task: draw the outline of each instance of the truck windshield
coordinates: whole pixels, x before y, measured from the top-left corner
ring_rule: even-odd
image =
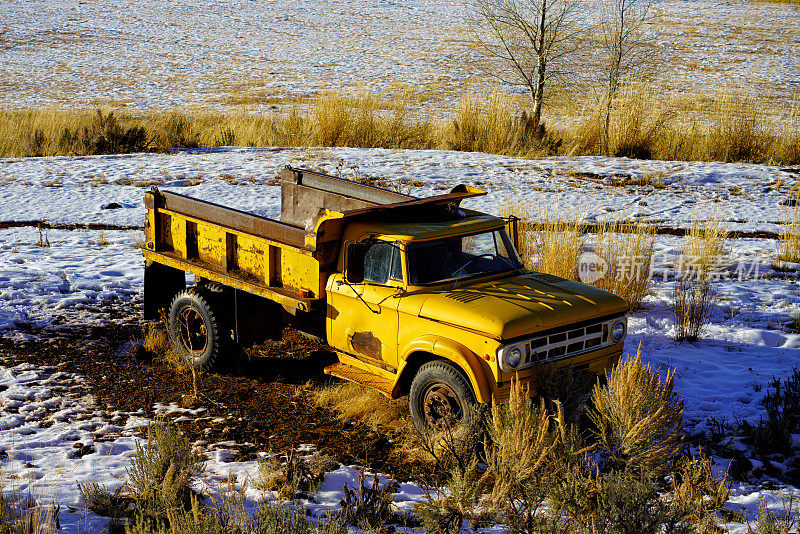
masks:
[[[422,285],[470,278],[515,269],[520,269],[522,265],[505,231],[501,229],[474,235],[458,236],[416,243],[410,243],[407,247],[407,255],[409,275],[409,284],[414,285]]]

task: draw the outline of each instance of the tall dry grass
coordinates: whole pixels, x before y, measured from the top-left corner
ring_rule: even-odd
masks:
[[[0,533],[7,534],[51,534],[60,530],[59,514],[61,505],[55,505],[55,499],[51,497],[49,505],[44,505],[45,498],[33,482],[29,481],[25,490],[18,487],[19,478],[15,475],[8,475],[0,471]],[[6,490],[5,485],[5,478],[11,479],[16,487]]]
[[[516,216],[519,220],[519,255],[527,267],[534,270],[572,280],[577,280],[578,258],[586,241],[583,229],[585,212],[585,208],[572,206],[566,207],[541,201],[532,206],[514,198],[508,198],[502,203],[500,211],[502,217]]]
[[[792,107],[782,114],[754,95],[725,92],[692,100],[663,97],[655,88],[635,84],[623,89],[611,105],[606,136],[606,102],[598,102],[576,121],[558,121],[545,129],[535,129],[516,98],[500,91],[482,93],[466,90],[451,119],[431,119],[420,108],[421,96],[401,91],[388,97],[363,89],[350,93],[332,91],[299,99],[285,110],[261,113],[184,111],[148,112],[138,115],[119,110],[112,113],[83,110],[36,109],[0,111],[0,157],[105,154],[147,150],[166,151],[178,148],[233,146],[339,146],[461,150],[530,157],[552,154],[581,155],[608,155],[677,160],[750,161],[789,164],[800,162],[800,93]],[[582,102],[569,103],[569,112],[581,108]]]
[[[465,92],[450,124],[438,127],[439,144],[444,143],[448,149],[476,152],[482,152],[530,157],[536,157],[553,153],[556,142],[541,129],[536,129],[525,111],[520,109],[520,103],[506,94],[496,90],[490,93]]]
[[[652,158],[667,131],[675,112],[657,100],[657,95],[654,89],[644,85],[638,84],[624,87],[608,108],[608,102],[604,100],[599,101],[574,131],[565,133],[573,153],[600,154],[645,159]]]
[[[594,226],[588,225],[585,221],[586,209],[582,206],[575,208],[540,202],[532,208],[518,200],[506,199],[501,206],[501,217],[513,216],[520,219],[518,225],[520,237],[518,251],[526,266],[534,270],[572,280],[579,280],[577,268],[583,252],[590,248],[602,259],[607,268],[606,274],[591,283],[595,286],[623,297],[628,303],[630,311],[637,309],[651,286],[651,266],[654,249],[655,226],[651,225],[621,221],[604,222]]]
[[[330,91],[320,95],[310,107],[305,126],[307,139],[311,145],[404,148],[432,148],[432,124],[414,121],[411,115],[413,100],[410,94],[403,92],[388,100],[373,93],[362,90],[352,96]]]
[[[317,404],[328,407],[337,412],[343,420],[356,420],[375,430],[379,428],[396,430],[404,432],[413,432],[409,417],[407,399],[390,399],[376,391],[361,385],[349,382],[339,382],[314,391],[314,399]]]
[[[794,205],[787,206],[779,235],[778,254],[778,259],[782,261],[791,262],[800,262],[800,206],[798,206],[796,198],[794,198]]]
[[[622,221],[613,221],[599,224],[593,237],[594,252],[604,260],[608,270],[606,274],[595,281],[593,285],[622,297],[626,300],[630,311],[637,309],[648,292],[652,283],[651,270],[653,256],[656,227],[652,225]]]
[[[682,265],[675,267],[681,272],[676,272],[676,276],[700,278],[713,278],[725,264],[725,242],[729,232],[723,228],[720,212],[713,210],[707,210],[703,220],[698,212],[693,214],[682,253],[684,260]]]
[[[682,250],[675,265],[675,279],[672,295],[672,312],[675,319],[675,340],[696,342],[709,323],[717,294],[712,284],[714,279],[718,279],[725,264],[725,242],[728,233],[722,226],[719,214],[712,211],[705,220],[700,220],[697,214],[693,214],[692,221]]]
[[[786,112],[777,116],[773,105],[752,94],[744,94],[726,90],[692,99],[683,98],[664,98],[655,88],[642,85],[630,85],[622,90],[612,103],[608,124],[608,136],[605,135],[607,102],[599,100],[575,126],[559,132],[565,140],[562,152],[575,155],[587,154],[690,161],[738,161],[788,164],[800,162],[800,94],[796,95],[793,103]]]

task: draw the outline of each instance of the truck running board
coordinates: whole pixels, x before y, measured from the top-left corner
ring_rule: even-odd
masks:
[[[338,362],[323,368],[326,374],[350,381],[355,382],[376,390],[388,397],[392,398],[393,382],[388,380],[373,373],[366,371]]]

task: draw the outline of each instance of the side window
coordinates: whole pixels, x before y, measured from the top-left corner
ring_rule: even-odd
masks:
[[[394,248],[391,244],[379,242],[370,246],[366,252],[364,260],[364,280],[380,284],[384,284],[389,280],[390,269],[392,265],[392,255]]]
[[[392,257],[390,277],[394,280],[399,281],[403,280],[402,268],[401,251],[396,245],[392,247]]]

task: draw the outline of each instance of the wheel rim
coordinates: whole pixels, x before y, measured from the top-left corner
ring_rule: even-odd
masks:
[[[193,359],[197,358],[205,351],[208,344],[208,332],[206,324],[202,316],[196,308],[189,306],[184,308],[178,313],[177,320],[178,340],[182,348],[187,355]]]
[[[460,403],[455,393],[447,384],[437,383],[429,387],[426,391],[423,397],[423,409],[426,421],[429,427],[438,431],[442,431],[449,427],[451,427],[461,419],[463,411]]]

